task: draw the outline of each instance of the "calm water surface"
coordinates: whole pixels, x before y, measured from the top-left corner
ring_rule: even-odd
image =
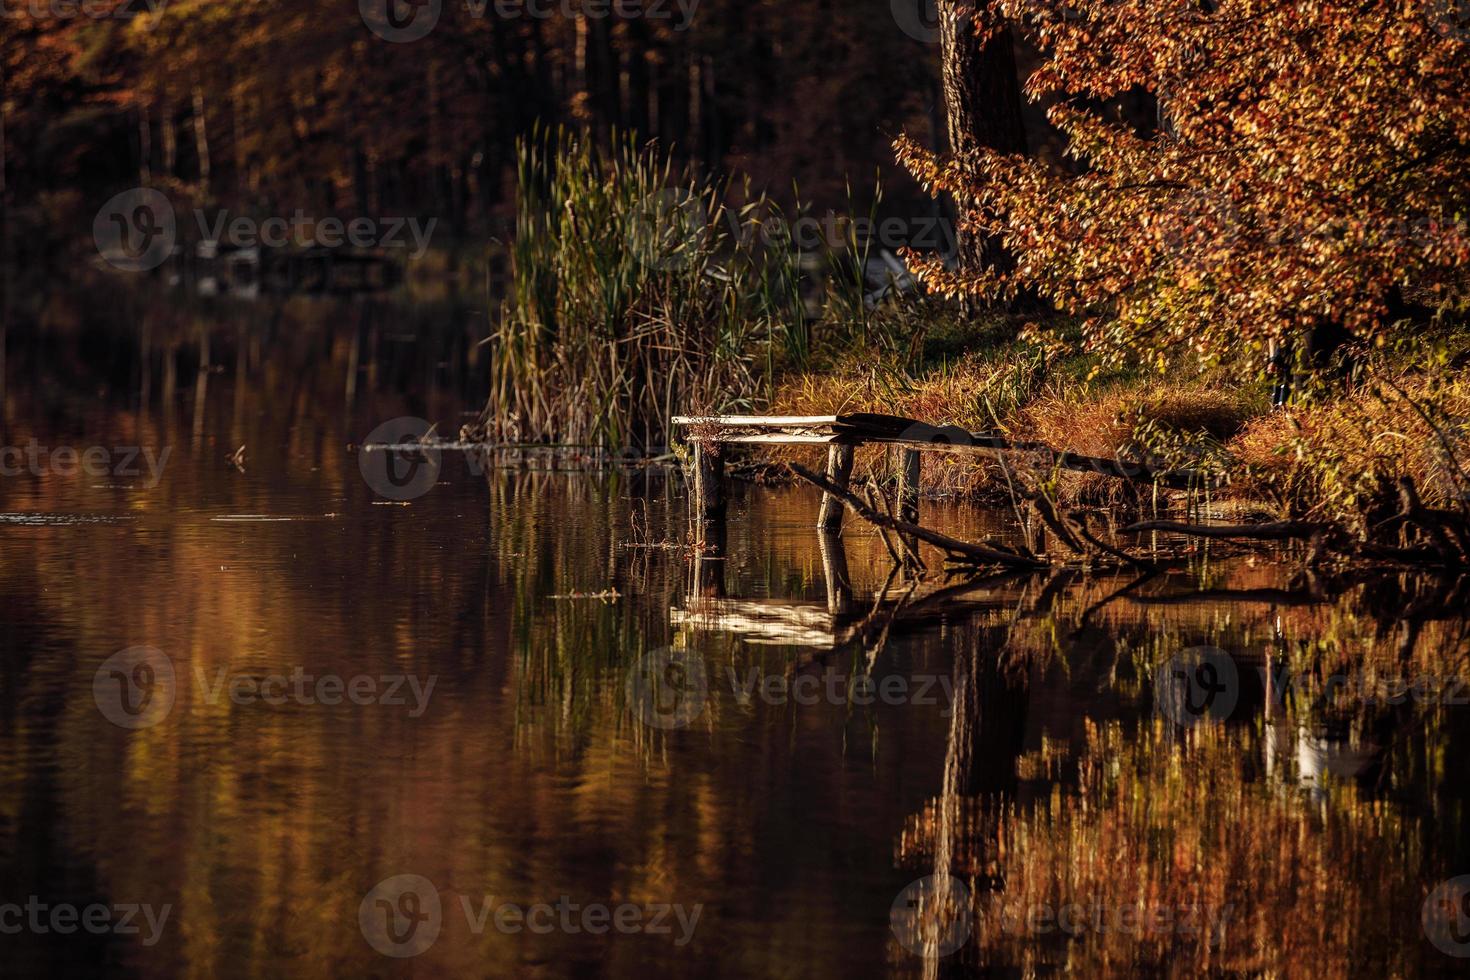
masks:
[[[5,975],[272,976],[896,976],[1084,972],[1442,975],[1470,965],[1470,911],[1454,876],[1470,873],[1465,762],[1470,642],[1458,583],[1297,578],[1286,564],[1211,560],[1160,578],[1008,578],[957,589],[937,575],[914,590],[893,580],[881,541],[854,525],[838,543],[817,540],[814,497],[800,490],[736,489],[722,561],[687,555],[683,480],[670,469],[592,470],[540,455],[477,468],[448,453],[428,491],[403,503],[386,499],[354,447],[388,419],[421,416],[451,435],[479,406],[481,311],[445,302],[413,316],[371,301],[213,303],[117,293],[102,286],[34,298],[6,314],[0,536],[0,903],[106,907],[109,924],[135,904],[138,931],[41,927],[0,911]],[[1006,533],[1008,516],[933,506],[927,512],[956,534]],[[94,452],[90,474],[45,449]]]

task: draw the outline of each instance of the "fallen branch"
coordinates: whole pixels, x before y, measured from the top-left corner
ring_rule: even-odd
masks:
[[[1158,572],[1161,568],[1157,563],[1147,559],[1134,556],[1099,539],[1088,528],[1085,513],[1075,515],[1068,515],[1068,519],[1079,535],[1096,549],[1106,554],[1149,574]]]
[[[926,542],[952,555],[959,556],[973,563],[1031,569],[1042,569],[1049,566],[1045,561],[962,541],[882,513],[870,507],[852,493],[799,464],[789,462],[788,467],[793,473],[839,500],[859,517],[881,528],[886,528]]]
[[[1290,521],[1249,525],[1205,525],[1163,520],[1154,520],[1134,523],[1122,529],[1122,533],[1163,532],[1199,537],[1222,539],[1287,540],[1300,539],[1304,540],[1328,530],[1327,526],[1305,522]]]

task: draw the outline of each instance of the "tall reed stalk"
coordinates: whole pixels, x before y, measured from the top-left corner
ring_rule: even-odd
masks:
[[[729,186],[675,167],[666,151],[619,136],[604,150],[571,131],[538,132],[519,144],[516,238],[511,248],[513,289],[493,343],[491,395],[481,425],[485,438],[644,448],[666,445],[668,418],[679,413],[748,409],[766,393],[773,345],[805,351],[799,309],[791,309],[792,278],[780,267],[789,257],[765,243],[760,224],[773,210],[764,196],[737,208],[727,205]]]

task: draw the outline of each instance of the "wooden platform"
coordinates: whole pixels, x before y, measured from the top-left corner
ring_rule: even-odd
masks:
[[[911,446],[922,449],[943,449],[949,446],[950,450],[1016,448],[998,434],[971,432],[952,426],[939,426],[906,417],[869,413],[853,413],[825,416],[676,416],[671,420],[674,426],[684,429],[696,438],[707,433],[715,441],[722,443],[817,444],[860,445],[870,443]]]
[[[1014,441],[996,432],[972,432],[956,426],[943,426],[905,417],[872,413],[854,413],[819,416],[675,416],[671,421],[694,446],[694,515],[699,521],[719,521],[723,516],[722,461],[716,447],[722,444],[788,444],[829,446],[825,477],[845,491],[849,484],[855,447],[870,444],[889,445],[902,520],[918,523],[919,451],[1010,453],[1038,454],[1040,465],[1162,485],[1176,490],[1211,486],[1212,477],[1195,471],[1154,469],[1145,464],[1060,451],[1040,443]],[[817,524],[822,530],[839,530],[844,506],[833,494],[824,493]]]

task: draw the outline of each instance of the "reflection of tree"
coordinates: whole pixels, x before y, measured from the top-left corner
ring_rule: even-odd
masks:
[[[1005,887],[981,898],[976,936],[982,959],[1096,971],[1111,964],[1158,970],[1180,964],[1192,969],[1279,970],[1288,975],[1343,974],[1372,966],[1373,975],[1399,974],[1419,955],[1414,938],[1424,881],[1435,880],[1407,822],[1389,807],[1360,798],[1350,787],[1320,807],[1294,789],[1257,778],[1258,738],[1242,728],[1203,725],[1181,737],[1161,721],[1129,733],[1119,723],[1091,727],[1079,764],[1079,792],[1006,813],[999,821],[998,845],[1004,854]],[[1131,934],[1119,932],[1117,914],[1124,906],[1192,917],[1199,928],[1140,926]],[[1071,903],[1085,908],[1089,922],[1070,939],[1055,926],[1027,927],[1029,913],[1040,908],[1058,910]],[[1098,930],[1093,909],[1100,909],[1111,930]]]
[[[1449,734],[1443,705],[1324,701],[1321,682],[1334,673],[1465,676],[1464,624],[1433,601],[1441,590],[1402,580],[1283,590],[1264,573],[1238,568],[1189,591],[1179,579],[1141,583],[1078,582],[1023,609],[1009,628],[984,637],[960,661],[944,791],[910,819],[897,847],[904,866],[960,876],[972,893],[975,935],[954,959],[929,963],[931,972],[967,964],[1037,971],[1279,971],[1286,975],[1417,972],[1425,955],[1418,920],[1423,893],[1446,874],[1458,845],[1389,800],[1424,793],[1459,806],[1454,777],[1425,745],[1443,745]],[[1229,723],[1180,728],[1160,717],[1132,723],[1106,719],[1107,707],[1090,700],[1072,739],[1043,736],[1038,750],[1022,751],[1029,687],[1052,670],[1065,672],[1072,688],[1117,691],[1147,708],[1152,670],[1190,643],[1216,643],[1231,652],[1242,674],[1241,706]],[[1292,676],[1289,691],[1273,686],[1268,677]],[[1409,626],[1395,626],[1394,613],[1412,618]],[[1030,656],[1027,676],[1015,669]]]

